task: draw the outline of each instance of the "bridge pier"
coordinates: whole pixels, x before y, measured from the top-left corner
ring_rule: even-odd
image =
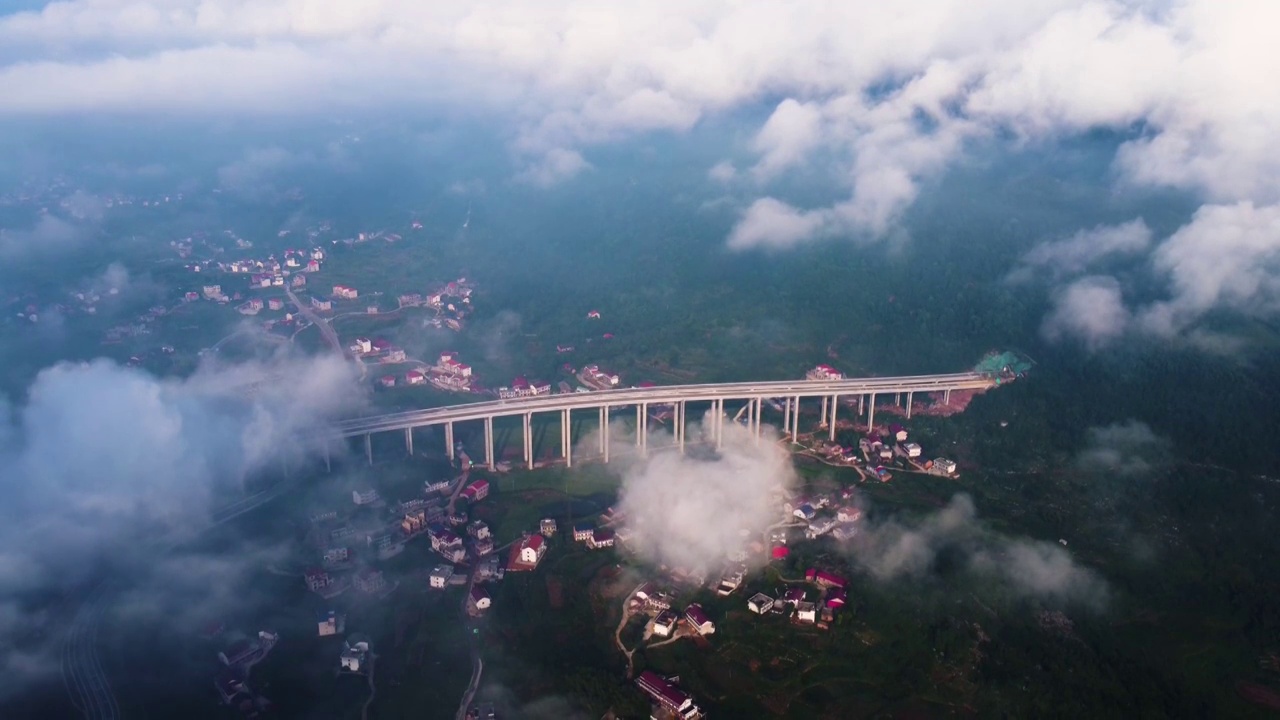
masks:
[[[949,406],[950,402],[950,394],[951,392],[949,388],[944,391],[944,405]]]
[[[447,456],[450,462],[454,461],[456,452],[455,447],[453,422],[451,421],[446,423],[445,428],[445,440]]]
[[[638,451],[642,445],[642,430],[644,409],[642,404],[638,403],[636,405],[636,421],[635,444]]]
[[[486,416],[484,420],[485,448],[486,452],[486,464],[489,471],[491,472],[495,471],[494,434],[493,431],[493,416]]]
[[[834,442],[836,437],[836,426],[838,403],[838,395],[831,395],[830,407],[831,405],[829,423],[829,441]]]
[[[648,430],[650,415],[648,403],[642,405],[642,437],[641,450],[643,455],[647,456],[648,440]]]
[[[868,433],[872,433],[874,430],[875,395],[874,392],[870,394],[870,398],[868,406],[868,418],[867,422],[868,426]]]
[[[800,403],[801,399],[798,395],[794,397],[792,416],[791,419],[791,424],[789,431],[791,435],[791,439],[793,443],[798,442],[799,421],[800,411]]]
[[[911,415],[913,400],[913,392],[908,390],[907,395],[906,419],[910,420]]]
[[[405,436],[407,453],[411,458],[414,454],[412,428],[405,428]]]
[[[721,449],[723,436],[724,404],[723,398],[718,398],[715,402],[715,412],[713,420],[713,426],[714,446],[717,451]]]
[[[787,397],[784,402],[784,406],[783,431],[784,435],[789,436],[790,434],[791,421],[792,399]]]
[[[567,467],[572,467],[572,436],[571,411],[566,408],[562,413],[561,427],[562,453]]]
[[[522,415],[522,426],[523,430],[522,434],[523,456],[527,469],[532,470],[534,467],[532,447],[531,421],[532,413],[527,412]]]
[[[685,420],[686,404],[683,400],[676,404],[675,411],[675,431],[677,444],[679,452],[683,455],[685,448]]]
[[[858,400],[858,415],[862,415],[864,412],[864,402],[866,398],[865,393],[859,393]]]
[[[603,422],[601,428],[601,448],[604,462],[607,464],[609,461],[610,444],[609,435],[609,406],[605,405],[602,409]]]
[[[373,466],[373,455],[371,439],[371,433],[365,433],[365,446],[368,465]]]
[[[826,424],[829,412],[828,401],[830,400],[825,396],[823,396],[822,400],[821,419],[820,424]]]

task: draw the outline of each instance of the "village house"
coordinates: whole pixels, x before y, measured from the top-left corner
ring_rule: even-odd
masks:
[[[503,568],[499,558],[495,555],[491,555],[474,564],[475,571],[474,576],[476,581],[501,580],[505,575],[505,569]]]
[[[652,631],[654,635],[665,638],[670,637],[674,632],[678,622],[678,617],[676,613],[669,608],[660,612],[652,621]]]
[[[832,537],[841,543],[851,539],[857,535],[859,531],[857,524],[849,522],[844,522],[836,525],[831,532]]]
[[[585,542],[591,538],[595,529],[593,525],[587,524],[575,524],[573,527],[573,539],[577,542]]]
[[[824,598],[824,603],[827,608],[836,609],[843,607],[846,603],[847,599],[847,590],[842,587],[834,587],[828,590]]]
[[[451,565],[444,564],[434,567],[429,576],[429,587],[439,589],[445,588],[454,574],[454,567]]]
[[[411,370],[405,374],[405,380],[407,385],[415,385],[424,384],[426,377],[423,372],[416,370]]]
[[[813,518],[806,530],[806,536],[810,539],[814,539],[823,535],[834,529],[837,523],[834,517],[825,516],[818,518]]]
[[[353,579],[353,583],[356,588],[362,592],[372,594],[380,591],[386,587],[386,582],[381,571],[371,568],[363,568],[355,573]]]
[[[784,603],[794,605],[805,600],[806,592],[804,588],[800,587],[791,587],[783,594],[782,601]]]
[[[494,543],[491,537],[486,537],[482,539],[477,539],[473,541],[472,546],[473,552],[476,557],[483,557],[490,554],[494,551]]]
[[[762,593],[757,593],[747,600],[748,609],[757,614],[763,614],[769,612],[773,607],[775,603],[774,599]]]
[[[476,520],[467,525],[467,533],[473,538],[478,539],[485,539],[491,537],[490,527],[483,520]]]
[[[425,529],[426,521],[426,511],[421,509],[405,514],[401,523],[401,529],[407,535],[412,535],[420,532]]]
[[[821,364],[806,372],[806,380],[823,381],[828,381],[844,379],[844,374],[829,365]]]
[[[486,498],[489,493],[489,482],[484,479],[480,479],[473,482],[463,491],[461,495],[473,503],[477,502]]]
[[[381,499],[377,490],[372,488],[363,488],[352,491],[352,496],[354,504],[359,505],[369,505],[377,502]]]
[[[509,559],[508,566],[514,570],[533,570],[545,554],[547,549],[547,544],[544,537],[538,534],[531,534],[524,537],[518,542],[513,544]]]
[[[284,301],[278,298],[273,298],[268,300],[268,308],[273,311],[283,310],[284,306]]]
[[[596,528],[586,540],[586,546],[590,549],[600,549],[614,546],[615,540],[615,535],[612,530],[604,528]]]
[[[379,378],[379,383],[382,387],[389,388],[395,387],[397,379],[395,375],[386,375]]]
[[[357,640],[354,636],[344,643],[344,648],[340,656],[340,666],[342,670],[361,673],[371,645],[365,640]]]
[[[845,587],[847,583],[845,579],[832,573],[814,568],[809,568],[806,572],[806,580],[821,587]]]
[[[328,587],[332,584],[332,579],[329,573],[320,568],[309,568],[304,573],[304,578],[307,589],[313,592],[318,592]]]
[[[540,533],[546,537],[550,537],[554,536],[557,530],[557,524],[555,519],[551,518],[543,518],[540,522]]]
[[[345,617],[332,610],[319,612],[318,620],[318,636],[323,637],[339,634],[344,631]]]
[[[490,608],[491,606],[491,598],[485,587],[481,585],[473,585],[470,590],[467,602],[468,611],[472,614],[478,614]]]
[[[405,362],[407,357],[405,351],[401,348],[391,348],[386,351],[386,354],[383,359],[384,362],[395,363]]]
[[[682,720],[695,720],[703,716],[701,709],[693,703],[691,697],[651,670],[644,670],[636,679],[637,686],[666,712]]]
[[[324,312],[328,312],[332,310],[332,302],[328,300],[323,300],[318,297],[313,296],[311,299],[311,306],[318,311]]]
[[[447,479],[438,479],[436,480],[427,480],[424,484],[424,492],[428,494],[435,492],[442,492],[447,490],[451,484],[451,481]]]
[[[319,261],[313,259],[313,260],[308,261],[304,269],[304,272],[313,273],[319,271],[321,266]]]
[[[861,510],[856,508],[846,506],[838,509],[836,517],[839,522],[844,523],[850,523],[858,521],[862,515]]]
[[[816,513],[816,512],[812,505],[807,503],[796,507],[792,513],[796,518],[807,521],[812,521]]]
[[[812,602],[800,602],[795,604],[796,616],[796,620],[800,622],[809,623],[815,623],[817,620],[817,611],[816,604]]]
[[[322,557],[325,564],[337,564],[345,562],[350,558],[350,550],[346,547],[333,547],[325,550]]]
[[[706,614],[701,605],[695,603],[688,606],[685,611],[685,618],[693,629],[701,635],[713,634],[716,631],[714,625]]]

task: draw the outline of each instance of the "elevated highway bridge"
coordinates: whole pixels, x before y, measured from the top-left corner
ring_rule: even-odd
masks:
[[[821,418],[834,441],[838,408],[843,397],[847,403],[856,398],[859,416],[865,411],[868,428],[873,426],[877,395],[907,396],[906,413],[909,419],[913,396],[917,392],[941,393],[944,403],[949,403],[951,390],[984,390],[998,384],[992,375],[974,372],[947,374],[830,380],[799,380],[660,386],[534,396],[480,402],[347,419],[330,427],[330,441],[364,436],[368,462],[373,463],[372,435],[380,433],[403,431],[408,452],[413,453],[413,430],[437,425],[444,428],[446,450],[451,460],[455,454],[454,424],[464,422],[483,422],[486,466],[493,471],[495,463],[493,423],[497,417],[522,417],[524,462],[532,469],[534,461],[532,422],[534,414],[559,412],[561,424],[561,455],[568,466],[572,464],[572,413],[592,409],[600,416],[599,451],[605,462],[609,462],[609,416],[613,411],[634,407],[636,414],[635,448],[642,454],[647,452],[650,407],[670,407],[673,414],[672,433],[678,450],[684,451],[687,427],[686,414],[688,403],[710,403],[710,424],[703,429],[718,449],[722,443],[726,402],[741,405],[747,413],[747,426],[757,438],[762,432],[761,418],[765,399],[783,403],[783,431],[793,440],[798,436],[801,401],[821,399]]]

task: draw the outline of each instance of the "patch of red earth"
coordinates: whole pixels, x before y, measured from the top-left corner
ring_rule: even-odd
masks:
[[[1270,688],[1258,684],[1241,681],[1237,683],[1236,690],[1243,698],[1257,705],[1273,710],[1280,711],[1280,693]]]
[[[912,403],[912,416],[921,415],[939,417],[946,417],[962,413],[977,395],[985,391],[979,388],[978,390],[955,390],[951,391],[949,404],[943,404],[943,393],[928,393],[928,402],[917,401]],[[876,407],[877,414],[884,414],[900,416],[906,416],[906,407],[890,404],[880,405]]]

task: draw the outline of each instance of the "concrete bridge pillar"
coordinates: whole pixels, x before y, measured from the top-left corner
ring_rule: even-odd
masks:
[[[906,419],[910,420],[911,416],[913,398],[913,392],[908,390],[907,395]]]
[[[828,403],[829,399],[825,396],[823,396],[822,400],[821,419],[820,423],[826,423],[829,411]]]
[[[714,438],[714,445],[716,450],[720,450],[722,446],[723,432],[724,408],[724,402],[723,398],[719,398],[715,401],[714,410],[713,425],[712,429]]]
[[[647,435],[649,416],[649,411],[647,402],[640,405],[641,411],[640,440],[640,446],[641,454],[647,456]]]
[[[949,388],[944,390],[944,404],[949,406],[950,402],[950,395],[951,391]]]
[[[603,419],[603,423],[601,427],[601,449],[605,464],[609,462],[610,445],[609,434],[609,406],[604,406],[602,415]]]
[[[532,418],[532,413],[527,412],[522,415],[522,428],[523,458],[526,464],[527,469],[532,470],[534,467],[532,430],[531,426]]]
[[[484,427],[486,458],[486,464],[489,471],[492,472],[496,470],[495,463],[493,422],[493,416],[484,417]]]
[[[456,449],[455,451],[454,429],[453,422],[447,422],[445,426],[445,440],[447,456],[451,462],[455,459]]]
[[[562,431],[561,429],[563,454],[566,463],[566,467],[572,467],[572,429],[571,410],[567,408],[562,413]]]
[[[836,427],[838,403],[838,395],[831,396],[829,426],[829,440],[834,442],[836,435]]]
[[[863,414],[864,410],[864,402],[866,397],[865,393],[859,393],[858,400],[858,415]]]
[[[685,420],[686,402],[680,401],[676,404],[675,421],[675,433],[679,452],[683,454],[685,449]]]
[[[786,398],[784,402],[784,414],[783,431],[784,435],[789,436],[790,434],[791,421],[792,403],[792,398]]]
[[[405,435],[407,454],[412,457],[414,453],[413,444],[413,428],[405,428]]]
[[[642,404],[636,403],[636,427],[635,444],[637,449],[640,449],[642,445],[642,430],[644,410]]]
[[[874,428],[875,397],[874,392],[870,394],[870,399],[868,405],[868,418],[867,422],[868,426],[868,433],[873,432]]]
[[[801,399],[797,394],[793,400],[792,422],[790,430],[792,442],[798,442],[799,418],[800,403]]]
[[[365,446],[368,465],[373,466],[373,455],[371,439],[371,433],[365,433]]]

